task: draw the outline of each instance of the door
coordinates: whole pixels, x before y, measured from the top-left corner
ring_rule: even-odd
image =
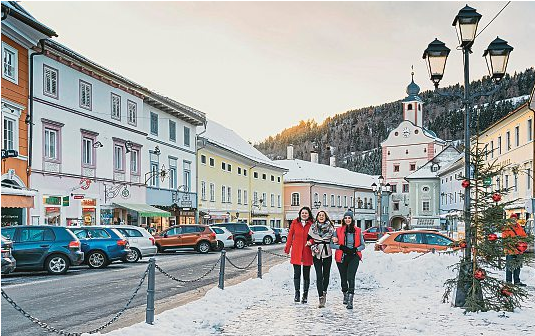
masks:
[[[162,238],[159,239],[160,246],[167,247],[171,247],[180,246],[182,242],[181,238],[182,228],[180,227],[176,227],[163,232],[168,236],[162,235]]]
[[[13,256],[17,262],[17,267],[32,267],[41,268],[47,256],[47,252],[51,248],[55,238],[54,233],[49,228],[20,228],[17,241],[13,243]]]
[[[181,244],[183,246],[195,246],[201,235],[200,227],[191,225],[187,225],[182,227]]]
[[[74,228],[70,229],[80,241],[81,245],[81,252],[82,250],[86,255],[90,248],[89,242],[90,238],[89,237],[86,229],[80,228]]]
[[[441,235],[432,233],[424,233],[425,240],[428,251],[429,250],[436,249],[434,250],[442,251],[446,250],[453,242],[453,241]]]
[[[427,245],[424,242],[423,237],[421,233],[406,233],[399,236],[400,249],[402,253],[417,252],[422,253],[428,251]]]

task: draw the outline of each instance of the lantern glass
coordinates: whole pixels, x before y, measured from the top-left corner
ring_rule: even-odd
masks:
[[[501,39],[498,36],[488,47],[485,51],[483,55],[485,58],[488,70],[490,75],[492,79],[499,80],[505,75],[509,57],[510,54],[513,49],[506,41]]]
[[[445,66],[447,58],[448,57],[439,53],[429,53],[427,58],[428,64],[428,68],[429,74],[431,79],[442,79],[445,70]]]
[[[372,185],[372,191],[375,192],[377,191],[377,185],[378,184],[374,183]]]
[[[384,181],[384,177],[382,175],[380,176],[379,176],[378,180],[380,185],[382,185]]]
[[[474,41],[477,30],[479,19],[473,18],[459,18],[457,21],[457,30],[459,41],[461,45],[465,45],[470,43]]]

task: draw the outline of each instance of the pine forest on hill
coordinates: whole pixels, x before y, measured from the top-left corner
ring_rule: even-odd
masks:
[[[351,110],[325,119],[321,125],[314,120],[301,121],[298,125],[288,128],[256,145],[258,149],[272,159],[286,159],[286,149],[289,144],[294,145],[294,157],[298,159],[310,160],[310,151],[315,147],[318,152],[320,163],[328,164],[333,146],[337,166],[344,167],[357,172],[379,175],[381,171],[381,154],[380,143],[385,140],[389,132],[402,121],[402,107],[401,99],[393,102]],[[535,68],[529,68],[522,72],[511,75],[507,74],[502,80],[502,87],[493,95],[476,99],[472,112],[472,135],[476,130],[476,116],[479,111],[479,131],[483,130],[525,102],[535,83]],[[424,127],[435,132],[442,140],[462,140],[464,129],[462,103],[459,98],[443,97],[427,89],[419,94],[424,102]],[[492,85],[488,76],[480,80],[471,82],[471,92],[488,91]],[[460,92],[464,87],[459,84],[439,89],[443,92]]]

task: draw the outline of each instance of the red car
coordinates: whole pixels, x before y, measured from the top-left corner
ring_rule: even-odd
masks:
[[[376,240],[378,239],[379,231],[379,227],[375,226],[369,228],[364,231],[363,232],[364,239],[365,241],[372,240]],[[386,232],[392,232],[394,231],[392,227],[383,227],[383,231]]]

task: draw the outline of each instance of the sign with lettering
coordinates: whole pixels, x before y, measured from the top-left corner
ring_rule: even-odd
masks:
[[[66,196],[62,198],[62,205],[65,206],[69,206],[70,204],[70,197],[68,196]]]
[[[46,198],[45,199],[45,204],[57,205],[61,205],[62,201],[61,197],[54,196],[50,196]]]
[[[82,206],[96,206],[96,199],[83,199],[81,202]]]
[[[83,200],[85,197],[85,195],[83,194],[73,194],[73,199],[79,200]]]

